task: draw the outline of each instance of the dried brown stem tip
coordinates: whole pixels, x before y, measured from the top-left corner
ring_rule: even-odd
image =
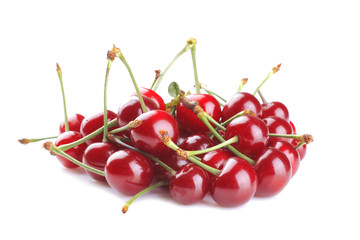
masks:
[[[312,135],[308,134],[304,134],[302,138],[302,140],[305,144],[309,144],[309,143],[313,142],[313,138]]]
[[[248,82],[248,78],[244,78],[241,80],[241,84],[244,85]]]
[[[179,149],[176,150],[177,155],[178,159],[182,160],[186,160],[188,156],[188,152],[183,150],[179,148]]]
[[[156,73],[155,77],[155,81],[156,80],[160,77],[161,72],[160,68],[159,70],[155,70],[155,75]]]
[[[139,127],[142,123],[142,121],[140,120],[132,120],[134,121],[130,121],[128,124],[130,128],[135,128]]]
[[[122,213],[125,214],[128,210],[129,206],[128,205],[124,205],[122,208]]]
[[[107,54],[107,58],[113,61],[114,61],[116,56],[115,52],[111,51],[108,51]]]
[[[171,140],[170,136],[169,136],[167,131],[166,130],[159,130],[159,132],[161,136],[161,140],[165,143],[170,142],[168,141],[172,141]]]
[[[18,142],[22,144],[26,144],[30,143],[30,140],[26,138],[21,138],[23,139],[18,139]]]
[[[253,111],[249,110],[244,110],[244,114],[245,116],[248,115],[256,117],[255,113]]]
[[[181,97],[180,100],[186,108],[190,109],[194,109],[195,107],[196,106],[200,104],[196,101],[191,100],[185,97]]]
[[[43,144],[43,148],[45,148],[48,152],[49,150],[50,154],[55,156],[56,154],[53,150],[53,143],[49,141],[50,142],[46,142]]]
[[[272,72],[274,73],[278,72],[281,66],[281,63],[279,64],[275,67],[273,67]]]
[[[197,43],[196,39],[192,38],[190,38],[187,42],[187,44],[196,44]]]

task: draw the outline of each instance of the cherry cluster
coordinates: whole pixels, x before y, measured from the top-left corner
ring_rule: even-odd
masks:
[[[166,186],[174,200],[183,204],[192,204],[202,200],[208,193],[219,206],[236,207],[244,204],[254,197],[270,197],[279,193],[289,182],[299,168],[300,162],[305,156],[307,144],[313,140],[310,134],[297,134],[294,124],[290,121],[288,108],[281,102],[267,102],[259,89],[270,76],[279,71],[281,65],[274,67],[253,94],[241,91],[248,79],[243,79],[237,91],[227,101],[198,81],[195,56],[196,40],[191,38],[162,73],[158,69],[151,88],[138,87],[131,70],[120,49],[114,46],[107,54],[107,64],[104,89],[104,111],[88,117],[77,114],[67,117],[61,70],[57,63],[57,71],[63,95],[65,121],[61,122],[55,142],[47,141],[42,145],[67,168],[83,167],[90,178],[106,182],[116,191],[133,197],[122,207],[124,213],[136,198],[157,187]],[[163,99],[156,91],[165,74],[178,57],[191,49],[195,80],[196,93],[183,92],[177,83],[173,82],[169,85],[169,95],[174,98],[166,105]],[[106,89],[111,67],[116,58],[120,59],[128,70],[135,89],[120,106],[116,113],[107,109]],[[49,139],[20,139],[21,144]],[[262,103],[255,97],[259,93]]]

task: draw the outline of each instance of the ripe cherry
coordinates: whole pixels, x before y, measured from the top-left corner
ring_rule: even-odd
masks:
[[[155,156],[159,156],[167,154],[173,150],[169,148],[163,143],[159,131],[165,129],[168,133],[173,142],[177,142],[179,135],[179,128],[176,119],[172,115],[167,112],[160,110],[153,110],[142,114],[135,119],[139,120],[143,123],[139,127],[131,129],[130,133],[130,137],[135,147],[145,152]]]
[[[71,143],[80,139],[83,137],[81,133],[73,131],[68,131],[63,133],[58,136],[55,142],[55,146],[59,147],[59,146]],[[83,153],[87,146],[84,142],[81,144],[76,146],[65,151],[65,153],[66,153],[71,156],[77,160],[81,162],[82,161]],[[67,168],[76,168],[79,166],[66,159],[66,158],[59,155],[55,155],[61,163]]]
[[[240,116],[231,121],[228,125],[225,132],[225,141],[235,136],[239,136],[239,141],[231,145],[242,153],[248,156],[252,156],[260,151],[265,148],[268,142],[268,129],[264,122],[257,117],[249,116]]]
[[[282,118],[288,121],[289,121],[289,113],[287,108],[284,104],[280,102],[275,101],[273,102],[268,103],[264,104],[261,104],[262,110],[261,118],[263,119],[272,116],[274,116]]]
[[[69,130],[72,131],[80,132],[80,128],[82,121],[85,117],[83,115],[79,114],[76,114],[68,118]],[[65,132],[65,121],[60,122],[59,131],[60,134],[64,132]]]
[[[293,134],[293,131],[291,126],[289,122],[286,120],[282,118],[274,116],[269,117],[263,119],[263,120],[268,128],[269,129],[269,133],[284,134]],[[269,140],[269,144],[273,144],[274,142],[281,141],[281,140],[290,142],[293,140],[290,138],[270,137]]]
[[[262,111],[260,102],[251,94],[244,92],[237,92],[230,98],[224,106],[221,115],[221,121],[223,122],[240,112],[244,110],[251,110],[255,115],[256,116],[261,116]]]
[[[185,130],[192,133],[207,133],[210,131],[207,127],[196,115],[192,110],[184,106],[185,105],[181,102],[177,105],[176,112],[176,118],[180,126]],[[200,107],[216,121],[220,121],[221,111],[221,107],[219,103],[216,98],[208,94],[193,94],[186,96],[187,99],[198,102]]]
[[[81,125],[80,131],[83,136],[86,136],[101,127],[104,126],[104,112],[100,112],[92,116],[84,118]],[[85,142],[89,145],[92,143],[97,142],[101,142],[103,136],[100,134],[96,136]],[[107,109],[107,113],[108,121],[115,119],[117,115],[113,112]],[[111,129],[116,128],[115,126]]]
[[[300,155],[299,153],[292,144],[286,141],[280,141],[273,143],[271,146],[276,148],[282,151],[288,158],[291,164],[292,176],[297,172],[300,165]]]
[[[157,105],[157,109],[166,111],[166,105],[162,97],[154,91],[150,89],[144,87],[140,87],[139,89],[142,96],[148,97],[149,98],[154,101]],[[135,92],[130,96],[137,96],[137,93]]]
[[[256,193],[256,196],[261,197],[270,197],[275,195],[279,193],[287,185],[291,178],[291,165],[289,160],[283,152],[278,149],[271,147],[267,147],[257,154],[253,159],[257,161],[254,166],[258,177],[258,185]]]
[[[186,164],[191,163],[187,160],[186,160],[178,158],[177,153],[173,151],[165,155],[159,156],[158,159],[167,165],[174,170],[177,171],[183,166]],[[155,162],[153,162],[154,176],[157,180],[165,180],[170,182],[173,176],[164,168],[159,164]]]
[[[120,150],[114,153],[109,157],[107,162],[105,166],[105,177],[110,186],[117,191],[122,194],[129,195],[133,195],[144,189],[150,185],[152,181],[153,177],[153,170],[151,161],[143,155],[135,151],[128,149],[123,149],[125,150]]]
[[[237,157],[232,157],[228,159],[220,173],[216,176],[212,183],[210,190],[211,195],[215,202],[222,206],[229,207],[233,207],[242,205],[249,201],[254,195],[256,191],[257,187],[257,176],[255,171],[253,167],[245,160],[241,158]]]
[[[214,168],[221,170],[224,166],[228,159],[234,156],[231,152],[225,149],[218,149],[207,153],[202,157],[201,161],[207,165]],[[211,181],[213,180],[215,176],[213,174],[209,174],[209,179],[210,177]]]
[[[97,169],[104,171],[105,166],[108,159],[114,152],[118,151],[121,147],[112,143],[106,142],[97,142],[89,145],[85,150],[83,156],[83,163]],[[86,170],[85,170],[88,175],[92,178],[99,181],[106,181],[105,177]]]
[[[186,138],[179,146],[181,149],[186,150],[192,151],[195,150],[201,150],[209,148],[215,145],[213,141],[206,135],[202,134],[195,134]],[[204,154],[203,154],[196,155],[201,158]]]
[[[209,181],[207,173],[203,169],[196,165],[192,163],[183,166],[178,170],[176,174],[172,179],[169,186],[170,193],[173,199],[183,204],[192,204],[197,202],[201,200],[205,197],[208,192],[209,188]]]

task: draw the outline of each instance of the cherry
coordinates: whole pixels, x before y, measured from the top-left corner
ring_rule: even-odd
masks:
[[[256,162],[254,166],[258,177],[258,183],[257,190],[255,195],[259,197],[270,197],[275,195],[279,193],[287,185],[291,178],[291,165],[289,160],[283,152],[276,148],[271,147],[267,147],[257,154],[254,158]]]
[[[253,167],[245,160],[241,158],[237,157],[232,157],[228,159],[220,173],[216,176],[212,183],[210,190],[211,195],[214,201],[218,203],[219,205],[227,207],[233,207],[242,205],[249,201],[254,195],[256,191],[257,187],[257,176],[255,171]]]
[[[251,94],[244,92],[237,92],[227,101],[223,108],[221,115],[221,121],[223,122],[240,112],[244,110],[251,110],[255,115],[256,116],[261,116],[262,111],[260,102]]]
[[[140,87],[139,89],[142,96],[144,97],[144,96],[149,98],[154,101],[157,105],[157,109],[166,111],[166,106],[164,101],[162,97],[154,91],[150,89],[144,87]],[[130,96],[137,96],[137,93],[135,92]]]
[[[287,108],[284,104],[280,102],[275,101],[273,102],[272,102],[264,104],[261,105],[262,109],[261,119],[262,117],[263,119],[272,116],[274,116],[282,118],[288,121],[289,121],[289,113]]]
[[[225,139],[227,140],[237,135],[239,138],[238,142],[231,145],[236,149],[247,156],[251,156],[257,153],[266,147],[268,143],[268,129],[264,122],[257,117],[249,116],[241,116],[236,118],[229,123],[226,129],[225,134]]]
[[[72,131],[80,132],[80,127],[82,122],[85,117],[83,115],[79,114],[76,114],[68,118],[69,130]],[[60,134],[64,132],[65,132],[65,121],[60,122],[59,131]]]
[[[273,143],[271,146],[276,148],[282,151],[288,158],[291,164],[292,176],[297,172],[300,165],[300,155],[299,153],[292,144],[286,141],[280,141]]]
[[[81,125],[80,131],[81,133],[84,137],[101,127],[104,126],[104,112],[100,112],[92,116],[84,118]],[[86,142],[89,146],[92,143],[97,142],[101,142],[102,140],[102,135],[98,135],[94,137],[86,141]],[[108,121],[115,119],[118,116],[113,112],[107,109],[107,113]],[[111,129],[116,128],[115,126]]]
[[[105,166],[108,159],[113,153],[121,149],[120,148],[120,147],[111,143],[107,142],[97,142],[89,145],[85,150],[83,156],[83,163],[94,168],[104,171]],[[99,181],[106,181],[105,177],[92,172],[87,170],[84,171],[92,178]]]
[[[68,132],[61,133],[57,138],[54,145],[58,147],[62,145],[71,143],[80,139],[83,137],[79,132],[71,131],[66,131]],[[69,155],[77,160],[81,162],[82,161],[83,153],[87,146],[84,142],[81,144],[76,146],[65,151],[65,153]],[[70,161],[64,157],[59,155],[55,155],[61,163],[67,168],[75,168],[79,166],[75,164]]]
[[[171,195],[174,200],[183,204],[192,204],[197,202],[201,200],[205,197],[208,192],[209,188],[209,181],[207,173],[202,168],[192,163],[190,163],[185,165],[180,168],[172,179],[169,186],[169,190]]]
[[[167,112],[160,110],[153,110],[142,114],[135,119],[139,120],[143,123],[139,127],[131,129],[130,133],[130,137],[135,147],[145,152],[155,156],[159,156],[167,154],[173,150],[164,145],[160,135],[159,131],[164,129],[167,130],[170,137],[174,142],[177,142],[179,135],[179,128],[176,119],[172,115]]]
[[[179,138],[177,142],[177,145],[179,145],[188,137],[192,135],[193,134],[186,131],[180,127],[179,128]]]
[[[205,124],[194,114],[192,110],[186,107],[182,101],[177,105],[176,112],[176,118],[180,126],[187,131],[193,133],[208,133],[209,130]],[[219,103],[216,98],[208,94],[192,94],[185,97],[192,101],[197,101],[200,107],[216,121],[220,121],[221,111],[221,107]]]
[[[181,149],[186,150],[199,150],[206,149],[210,147],[215,146],[214,142],[206,135],[202,134],[195,134],[186,138],[179,146]],[[203,154],[196,155],[201,158],[204,154]]]
[[[131,121],[132,121],[137,118],[137,117],[143,113],[139,98],[137,96],[133,96],[125,102],[125,103],[121,105],[118,111],[117,117],[117,121],[119,126],[122,127],[126,125]],[[147,97],[143,96],[143,98],[146,108],[148,111],[152,110],[156,110],[158,109],[158,105],[151,99]],[[130,136],[130,130],[127,130],[122,133],[123,136],[128,137]]]
[[[286,120],[282,118],[274,116],[269,117],[263,119],[263,120],[268,128],[269,129],[269,133],[282,134],[293,134],[293,131],[291,126],[289,122]],[[282,140],[290,142],[293,140],[290,138],[284,138],[274,137],[270,137],[269,140],[269,144],[273,144],[274,142]]]
[[[201,162],[202,162],[211,167],[221,170],[229,158],[233,157],[234,156],[232,153],[225,149],[216,149],[218,150],[214,150],[203,155]],[[213,174],[209,174],[209,179],[210,177],[211,181],[213,180],[215,176]]]
[[[177,153],[174,151],[171,152],[165,155],[159,156],[158,159],[167,165],[175,171],[177,171],[183,166],[188,163],[191,163],[187,160],[178,158]],[[159,163],[153,162],[154,176],[157,180],[166,180],[170,182],[172,178],[173,177],[171,173],[161,166]]]
[[[122,194],[129,195],[133,195],[146,188],[151,184],[153,177],[153,170],[152,165],[149,159],[143,155],[135,151],[128,149],[123,149],[125,150],[120,150],[112,154],[108,159],[105,166],[105,177],[110,186],[117,191]]]

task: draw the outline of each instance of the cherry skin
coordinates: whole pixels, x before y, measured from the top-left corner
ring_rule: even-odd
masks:
[[[291,126],[289,122],[282,118],[274,116],[272,116],[270,117],[264,118],[263,120],[268,128],[269,129],[269,133],[282,134],[293,134],[293,131]],[[274,142],[281,141],[281,140],[290,142],[293,140],[290,138],[284,138],[274,137],[270,137],[269,140],[269,144],[273,144]]]
[[[154,101],[157,105],[157,109],[166,111],[166,105],[162,97],[159,95],[154,91],[150,89],[144,87],[140,87],[139,89],[142,96],[145,96],[149,98]],[[130,96],[137,96],[137,93],[135,92]]]
[[[122,194],[129,195],[134,195],[140,191],[146,188],[151,184],[153,177],[153,170],[151,161],[143,155],[135,151],[128,149],[124,149],[116,152],[111,155],[108,159],[105,166],[105,176],[106,180],[111,187],[118,192]]]
[[[194,164],[190,163],[183,166],[178,170],[176,174],[172,179],[169,186],[170,193],[173,199],[180,203],[185,204],[192,204],[197,202],[201,200],[205,197],[208,192],[209,188],[209,181],[208,176],[205,170]]]
[[[227,150],[225,149],[216,149],[218,150],[214,150],[203,155],[201,162],[202,162],[211,167],[221,170],[229,158],[233,157],[234,155]],[[214,175],[209,173],[210,174],[208,174],[211,181],[216,177]]]
[[[174,170],[177,171],[183,166],[186,164],[191,163],[186,159],[182,159],[178,158],[177,153],[173,151],[165,155],[159,156],[158,159],[170,167]],[[153,162],[154,176],[158,181],[163,180],[170,182],[173,176],[159,164],[155,162]]]
[[[131,129],[130,133],[130,137],[135,147],[145,152],[155,156],[159,156],[167,154],[173,150],[166,146],[163,142],[161,136],[159,132],[161,130],[166,130],[169,136],[173,142],[177,142],[179,135],[179,128],[176,119],[172,115],[167,112],[160,110],[153,110],[142,114],[135,119],[139,120],[143,123],[139,127]]]
[[[80,127],[82,122],[85,117],[83,115],[79,114],[76,114],[68,118],[68,120],[69,130],[72,131],[80,132]],[[65,132],[65,121],[60,122],[59,131],[60,134],[64,132]]]
[[[249,201],[254,195],[256,191],[257,187],[257,176],[253,166],[243,159],[238,157],[232,157],[228,159],[220,173],[216,176],[212,183],[210,190],[211,195],[214,201],[220,205],[227,207],[234,207],[242,205]]]
[[[202,134],[195,134],[186,138],[179,146],[181,149],[186,150],[193,151],[197,150],[201,150],[209,148],[215,146],[214,142],[206,135]],[[204,154],[203,154],[196,155],[201,158]]]
[[[118,111],[117,117],[117,121],[119,126],[122,127],[126,125],[131,121],[135,120],[137,117],[143,113],[139,99],[137,96],[133,96],[125,102],[125,103],[121,105]],[[158,105],[151,99],[145,96],[143,96],[143,98],[147,111],[153,110],[157,110],[158,109]],[[127,130],[123,132],[122,131],[121,135],[128,138],[130,137],[130,130]]]
[[[282,151],[288,158],[291,165],[292,175],[293,177],[298,170],[300,165],[300,155],[299,153],[292,144],[286,141],[279,141],[274,143],[273,142],[272,146]]]
[[[185,107],[181,101],[177,106],[176,111],[176,118],[180,126],[187,131],[191,133],[207,133],[210,131],[203,122],[196,116],[192,110]],[[187,99],[198,102],[200,107],[216,121],[220,121],[221,111],[221,107],[219,103],[216,98],[208,94],[193,94],[186,96]]]
[[[108,159],[113,153],[119,150],[120,150],[120,146],[107,142],[97,142],[89,145],[85,150],[83,156],[83,163],[97,169],[104,171],[105,166]],[[106,181],[105,177],[94,173],[87,170],[84,171],[88,174],[87,175],[96,180],[101,181]]]
[[[230,98],[224,106],[221,115],[221,121],[223,122],[227,120],[233,116],[244,110],[250,110],[254,112],[255,116],[261,116],[262,110],[260,102],[251,94],[244,92],[237,92]]]
[[[59,147],[59,146],[71,143],[80,139],[83,137],[81,133],[73,131],[68,131],[63,133],[58,136],[55,142],[55,146]],[[83,154],[87,146],[85,142],[81,144],[76,146],[65,151],[65,153],[71,156],[77,160],[81,162],[82,162],[82,160]],[[67,159],[59,155],[55,155],[61,163],[67,168],[77,168],[78,166]]]
[[[273,196],[277,194],[282,190],[283,190],[290,180],[292,175],[291,170],[291,165],[289,160],[283,152],[278,149],[271,147],[267,147],[257,154],[253,159],[257,161],[254,166],[258,177],[258,183],[257,190],[255,195],[259,197],[269,197]]]
[[[265,118],[267,117],[274,116],[282,118],[288,121],[289,121],[289,113],[287,108],[283,103],[274,101],[276,102],[271,102],[266,104],[262,104],[261,107],[262,107],[262,111],[261,118]]]
[[[81,135],[85,136],[104,126],[104,112],[100,112],[92,116],[84,118],[81,125],[80,129]],[[100,134],[92,138],[85,142],[89,145],[92,143],[97,142],[101,142],[103,137],[102,134]],[[109,110],[107,110],[108,121],[115,119],[117,115],[113,112]],[[117,127],[112,127],[114,128],[109,129],[109,131],[115,128]]]
[[[225,139],[227,140],[237,135],[239,139],[238,142],[232,144],[232,146],[242,153],[248,156],[252,156],[260,151],[265,148],[268,142],[268,129],[264,122],[260,119],[256,117],[252,116],[241,116],[236,118],[229,123],[226,128],[225,135]]]
[[[180,127],[179,128],[179,140],[178,138],[177,144],[178,146],[188,137],[192,135],[193,134],[186,131]]]

